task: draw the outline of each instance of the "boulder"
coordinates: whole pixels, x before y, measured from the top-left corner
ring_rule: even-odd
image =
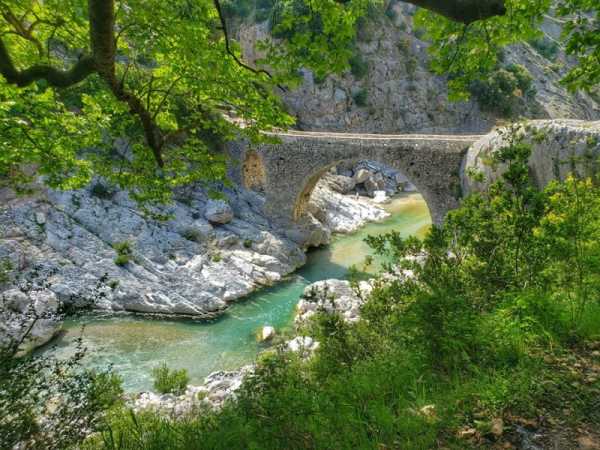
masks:
[[[276,332],[274,327],[270,326],[263,326],[260,333],[259,340],[259,341],[264,342],[269,341],[275,336]]]
[[[50,341],[61,328],[62,321],[59,315],[59,302],[55,294],[50,290],[33,291],[27,294],[17,289],[10,289],[0,294],[0,343],[5,345],[11,342],[19,341],[26,337],[19,349],[23,352],[27,352]]]
[[[382,190],[375,190],[374,193],[373,201],[376,203],[384,203],[389,202],[389,198],[387,195],[386,191]]]
[[[320,344],[311,337],[307,336],[298,336],[293,339],[287,342],[287,350],[292,352],[299,353],[305,357],[309,356],[318,348]]]
[[[342,194],[346,194],[353,190],[356,186],[356,182],[353,178],[341,175],[328,175],[325,180],[328,186],[334,191]]]
[[[214,224],[226,224],[230,222],[233,218],[233,210],[227,203],[222,200],[209,200],[206,205],[205,218],[210,222]]]
[[[360,169],[355,172],[354,177],[356,184],[360,184],[365,182],[371,177],[371,173],[369,170],[365,169]]]

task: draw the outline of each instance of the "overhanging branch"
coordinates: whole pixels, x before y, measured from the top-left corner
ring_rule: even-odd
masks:
[[[71,86],[80,82],[96,71],[94,59],[89,56],[84,56],[70,69],[66,71],[58,69],[49,65],[41,64],[35,65],[23,70],[18,70],[15,66],[3,40],[0,37],[0,74],[2,74],[8,83],[21,87],[27,86],[38,80],[46,80],[48,84],[54,87],[64,88]]]

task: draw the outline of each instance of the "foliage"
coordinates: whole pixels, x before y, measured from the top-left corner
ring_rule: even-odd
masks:
[[[65,359],[57,359],[51,352],[39,353],[22,353],[22,344],[30,338],[33,327],[40,321],[61,319],[53,314],[39,312],[32,306],[16,314],[1,295],[0,314],[4,324],[0,338],[0,439],[0,448],[10,449],[15,448],[53,450],[62,450],[80,442],[89,434],[99,430],[104,422],[106,410],[121,402],[121,379],[109,369],[101,372],[86,371],[82,363],[86,350],[79,339],[73,355]]]
[[[148,448],[195,449],[270,448],[389,448],[416,449],[445,447],[454,449],[503,447],[503,437],[492,434],[492,424],[498,420],[535,420],[541,412],[566,426],[598,428],[600,420],[597,408],[597,380],[591,384],[573,383],[595,363],[580,353],[588,341],[600,342],[598,267],[600,220],[600,191],[593,180],[573,176],[562,183],[554,183],[541,193],[530,181],[527,163],[532,148],[512,135],[490,162],[503,172],[488,192],[471,195],[458,210],[451,213],[442,228],[434,227],[424,239],[402,239],[398,233],[368,239],[370,244],[389,261],[386,271],[411,270],[412,277],[379,282],[361,311],[361,320],[349,325],[338,315],[321,312],[302,331],[321,342],[318,351],[308,360],[280,349],[262,355],[255,373],[247,377],[234,402],[227,404],[221,412],[195,415],[171,423],[153,414],[138,416],[122,415],[111,422],[102,442],[90,443],[91,448],[115,449]],[[459,430],[472,429],[475,435],[471,440],[459,437]]]
[[[190,241],[200,243],[202,240],[202,234],[198,229],[191,227],[189,227],[182,231],[182,236],[186,239]]]
[[[186,369],[177,370],[173,369],[174,370],[169,369],[165,362],[163,363],[153,369],[152,373],[154,380],[154,388],[160,393],[171,393],[176,395],[180,395],[184,393],[187,387],[189,380]]]
[[[116,265],[123,266],[127,265],[130,261],[133,254],[132,248],[130,243],[126,241],[122,242],[114,243],[113,247],[116,251],[117,255],[114,261]]]
[[[555,41],[545,37],[534,39],[535,40],[530,41],[531,46],[539,53],[547,59],[552,60],[557,56],[559,49],[559,45]]]
[[[508,45],[524,41],[530,41],[542,38],[540,27],[542,19],[555,20],[548,16],[553,3],[548,0],[506,0],[505,4],[507,11],[505,15],[474,22],[467,25],[450,21],[426,10],[420,10],[415,17],[418,26],[427,30],[427,38],[433,42],[430,50],[432,57],[431,68],[436,73],[450,75],[449,87],[452,98],[458,100],[468,98],[470,85],[475,80],[485,79],[497,66],[501,50]],[[563,39],[566,53],[577,58],[578,63],[566,76],[563,81],[572,90],[581,89],[591,91],[600,83],[600,68],[597,62],[600,54],[600,5],[594,0],[560,0],[558,8],[553,12],[559,16],[559,22],[564,25]]]
[[[483,110],[497,113],[504,117],[512,117],[526,106],[527,102],[532,100],[535,96],[536,91],[533,85],[533,80],[527,69],[520,65],[512,64],[504,68],[499,68],[490,74],[488,78],[484,80],[474,80],[470,85],[469,90],[479,103]]]
[[[367,61],[365,61],[359,53],[357,53],[351,57],[349,61],[350,67],[351,72],[354,77],[359,80],[363,78],[368,74],[369,70],[369,65]]]
[[[353,95],[353,99],[357,106],[362,107],[368,106],[367,105],[368,95],[368,91],[365,89],[361,89]]]

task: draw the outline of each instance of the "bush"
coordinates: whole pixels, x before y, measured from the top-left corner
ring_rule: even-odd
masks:
[[[200,243],[202,240],[202,235],[200,231],[194,228],[190,227],[188,228],[187,228],[182,232],[182,236],[186,239],[193,242]]]
[[[490,75],[487,80],[475,80],[469,87],[471,94],[475,97],[482,109],[482,110],[499,114],[504,117],[511,117],[515,115],[526,106],[528,101],[533,100],[536,93],[533,83],[533,79],[527,69],[520,65],[512,64],[506,67],[498,69]]]
[[[546,37],[537,39],[530,41],[530,45],[540,54],[549,60],[553,60],[557,56],[559,49],[558,44],[554,41]]]
[[[39,313],[32,307],[18,316],[0,295],[0,321],[9,319],[19,332],[15,335],[0,334],[0,421],[0,449],[30,449],[61,450],[75,447],[90,434],[100,430],[109,406],[120,400],[120,382],[113,374],[84,371],[82,360],[87,352],[80,341],[72,357],[58,359],[51,353],[41,353],[37,352],[22,354],[22,343],[27,340],[36,321],[57,317]]]
[[[252,11],[252,7],[251,3],[246,0],[224,0],[221,5],[224,15],[229,18],[245,18],[249,16]]]
[[[356,105],[360,107],[364,107],[367,106],[368,93],[366,89],[362,89],[353,95],[353,99]]]
[[[369,65],[368,64],[359,53],[357,53],[351,57],[349,61],[350,67],[351,72],[356,79],[361,79],[365,77],[368,73],[369,69]]]
[[[246,239],[245,241],[244,239],[243,246],[248,249],[251,248],[252,248],[253,242],[253,241],[249,239]]]
[[[90,192],[92,195],[101,199],[108,200],[112,199],[115,195],[115,191],[111,189],[105,184],[100,182],[96,182],[92,187]]]
[[[182,395],[186,390],[189,380],[189,379],[186,369],[176,370],[169,369],[165,362],[162,364],[152,370],[152,373],[154,381],[154,389],[160,393],[170,393],[176,395]]]
[[[114,243],[113,247],[117,253],[117,255],[114,261],[117,266],[123,266],[127,265],[130,261],[133,254],[131,246],[129,242],[125,241],[125,242]]]

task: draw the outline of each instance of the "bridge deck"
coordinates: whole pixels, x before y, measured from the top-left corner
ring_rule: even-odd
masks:
[[[455,134],[451,135],[437,134],[378,134],[356,133],[323,132],[305,131],[288,131],[284,132],[277,132],[265,133],[270,135],[282,137],[290,137],[324,139],[336,139],[371,140],[397,140],[401,141],[416,140],[425,140],[442,142],[446,141],[459,142],[466,142],[471,143],[476,141],[486,135],[463,135]]]

